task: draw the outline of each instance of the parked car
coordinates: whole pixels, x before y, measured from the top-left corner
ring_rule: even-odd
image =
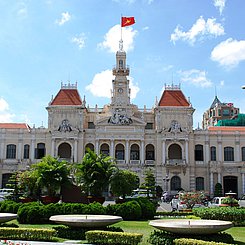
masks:
[[[6,197],[12,194],[13,194],[14,190],[15,189],[4,188],[2,189],[0,189],[0,201],[2,201],[6,199]]]
[[[245,194],[243,194],[243,195],[238,201],[239,206],[241,207],[245,207]]]
[[[186,203],[182,200],[181,199],[181,193],[176,195],[172,198],[172,199],[170,203],[172,208],[172,211],[181,211],[187,208]],[[204,204],[202,203],[196,203],[193,208],[204,207]]]
[[[222,200],[226,197],[215,197],[208,203],[208,207],[217,207],[221,206],[222,202]]]

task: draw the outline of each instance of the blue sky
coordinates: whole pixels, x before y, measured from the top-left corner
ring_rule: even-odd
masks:
[[[102,107],[110,102],[110,93],[112,76],[111,71],[115,63],[115,53],[118,49],[120,37],[120,16],[134,16],[136,21],[134,25],[123,28],[124,49],[127,53],[127,63],[130,67],[130,84],[132,92],[132,103],[136,104],[141,108],[154,106],[157,96],[159,100],[165,84],[181,84],[181,88],[186,97],[190,97],[191,103],[196,110],[194,114],[194,129],[202,120],[202,114],[211,105],[216,91],[219,98],[222,102],[232,102],[245,114],[245,90],[240,89],[245,83],[245,14],[245,0],[110,0],[106,1],[98,0],[0,0],[0,122],[26,122],[31,126],[47,126],[47,112],[45,108],[48,104],[52,96],[57,94],[61,86],[61,82],[78,83],[78,87],[81,97],[86,96],[86,100],[90,107]]]

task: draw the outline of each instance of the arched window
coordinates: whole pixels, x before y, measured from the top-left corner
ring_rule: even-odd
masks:
[[[154,146],[152,144],[148,144],[146,147],[145,158],[145,160],[155,160],[155,153]]]
[[[119,69],[123,69],[123,60],[119,60]]]
[[[195,161],[203,161],[204,157],[203,159],[203,145],[195,145]]]
[[[85,153],[87,153],[87,148],[88,148],[92,151],[94,151],[94,145],[91,143],[90,143],[86,145],[85,149]]]
[[[124,160],[125,159],[124,156],[125,158],[124,153],[124,145],[120,144],[117,144],[115,150],[115,156],[117,160]]]
[[[16,157],[16,145],[12,144],[8,144],[10,145],[7,145],[6,158],[7,159],[15,159]]]
[[[23,158],[25,159],[29,159],[30,145],[26,144],[24,146],[24,153]]]
[[[139,146],[137,144],[133,144],[131,147],[130,152],[130,160],[139,160],[139,154],[140,156],[139,151]]]
[[[59,145],[58,150],[58,156],[61,158],[66,159],[70,159],[71,157],[71,148],[70,144],[66,143],[63,143]]]
[[[196,180],[196,191],[199,191],[204,190],[204,178],[202,177],[197,177]]]
[[[225,147],[224,150],[224,161],[234,161],[234,148],[232,147]]]
[[[171,159],[182,159],[182,151],[181,147],[177,144],[171,144],[168,149],[168,158]]]
[[[171,191],[177,191],[181,190],[181,181],[180,177],[176,176],[173,176],[170,181],[170,185]]]
[[[216,147],[212,146],[210,149],[210,158],[211,156],[210,160],[212,161],[216,161]]]
[[[242,161],[245,161],[245,147],[242,147],[241,150],[242,157]]]
[[[43,143],[39,143],[38,142],[37,147],[35,150],[35,157],[36,159],[40,159],[44,157],[45,155],[46,150],[45,148],[45,144]]]
[[[101,145],[100,149],[100,153],[104,154],[105,155],[109,156],[109,145],[105,143]]]

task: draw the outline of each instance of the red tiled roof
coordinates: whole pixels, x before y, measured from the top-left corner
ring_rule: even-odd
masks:
[[[245,127],[240,126],[234,127],[236,126],[211,126],[207,128],[209,129],[207,130],[212,131],[245,131]]]
[[[181,90],[164,90],[164,91],[158,105],[161,106],[190,106],[190,104],[185,97]]]
[[[0,128],[7,129],[28,129],[29,131],[30,127],[28,124],[24,123],[0,123]]]
[[[61,89],[51,103],[51,105],[82,105],[82,102],[79,94],[77,89]]]

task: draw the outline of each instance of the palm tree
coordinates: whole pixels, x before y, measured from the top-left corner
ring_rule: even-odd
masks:
[[[85,154],[81,163],[77,165],[76,174],[77,181],[81,184],[83,190],[89,195],[100,197],[105,189],[107,189],[110,183],[113,176],[118,170],[115,161],[109,156],[102,154],[97,155],[95,152],[89,149],[86,149],[87,153]]]

